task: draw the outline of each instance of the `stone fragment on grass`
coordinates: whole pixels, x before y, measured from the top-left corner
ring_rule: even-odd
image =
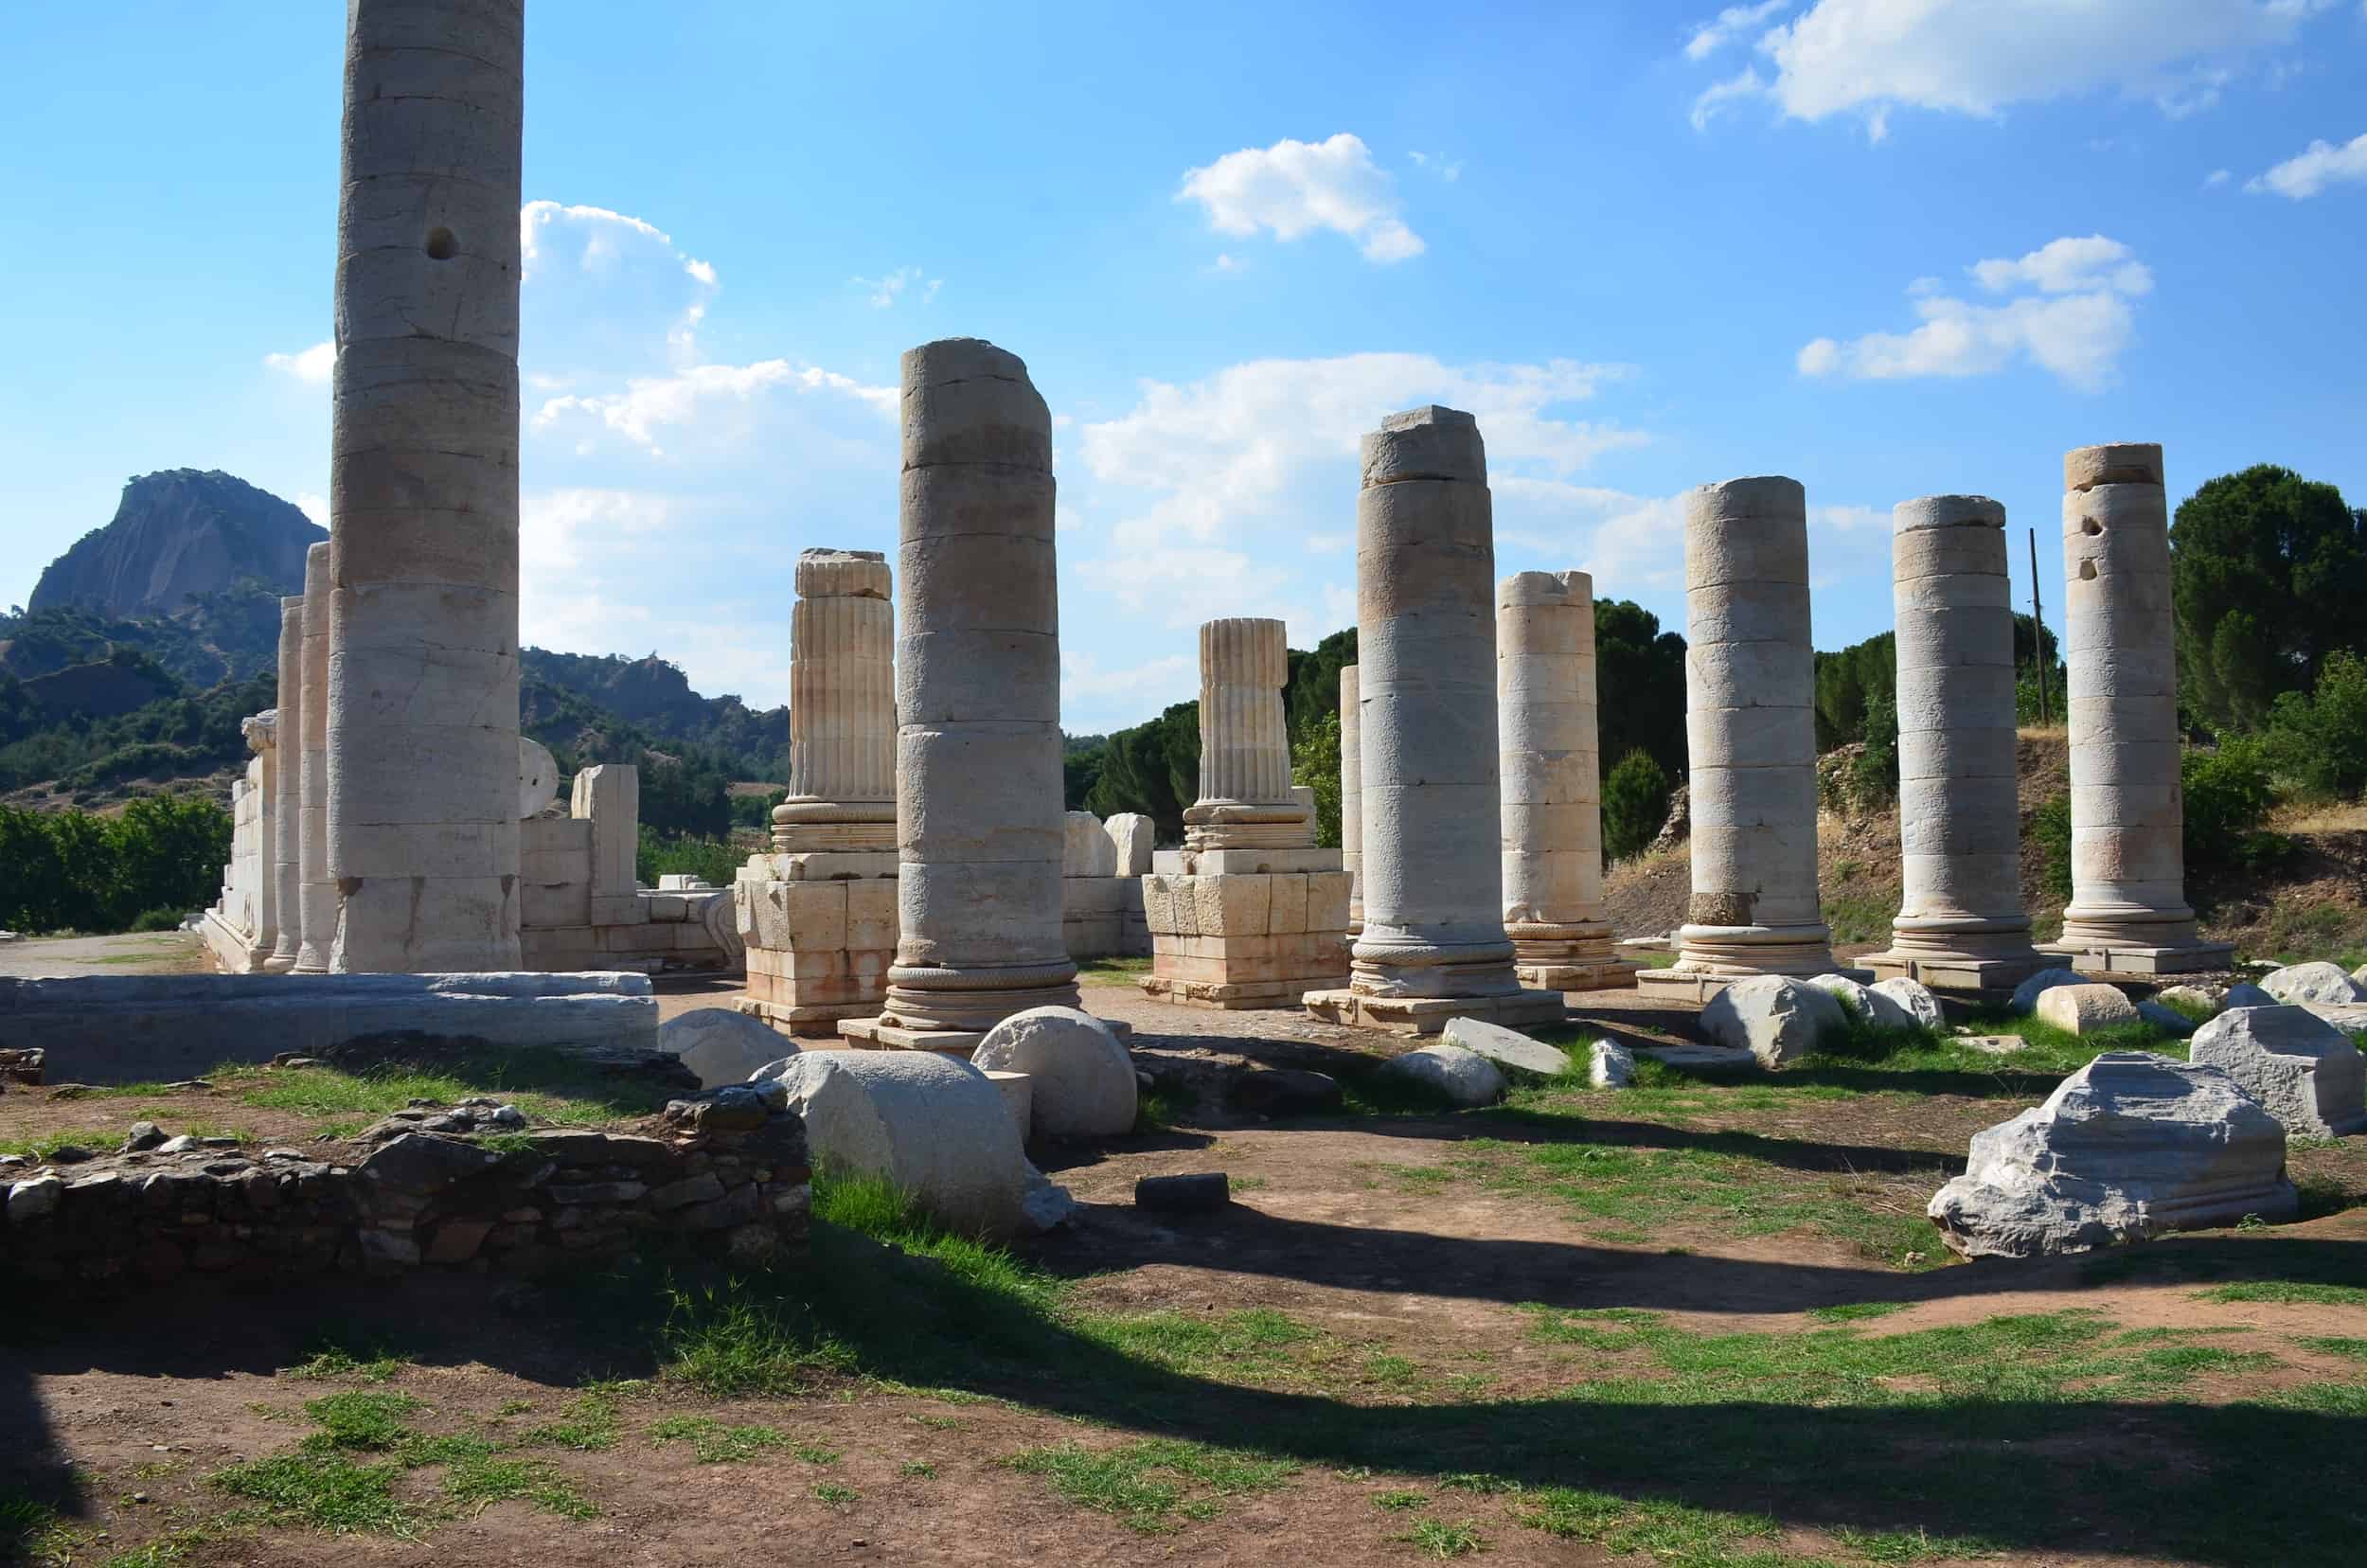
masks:
[[[2043,971],[2028,978],[2015,989],[2010,1007],[2016,1014],[2028,1015],[2034,1013],[2038,997],[2049,989],[2058,987],[2077,985],[2088,983],[2079,975],[2067,968]]]
[[[1246,1072],[1233,1079],[1225,1096],[1236,1108],[1251,1114],[1282,1115],[1318,1114],[1340,1110],[1344,1096],[1338,1081],[1327,1075],[1305,1069],[1264,1069]]]
[[[753,1074],[798,1048],[763,1021],[725,1007],[703,1007],[686,1011],[667,1021],[659,1030],[659,1050],[675,1057],[698,1078],[702,1090],[746,1082]]]
[[[2299,1005],[2231,1009],[2201,1027],[2192,1038],[2190,1060],[2221,1067],[2291,1133],[2337,1137],[2367,1128],[2367,1061],[2344,1033]]]
[[[1945,1017],[1937,997],[1927,986],[1910,976],[1896,976],[1879,982],[1869,988],[1869,994],[1888,1004],[1901,1014],[1909,1025],[1937,1032],[1945,1028]]]
[[[1382,1065],[1380,1075],[1438,1092],[1457,1107],[1468,1108],[1493,1104],[1503,1098],[1508,1085],[1503,1074],[1492,1061],[1462,1046],[1441,1042],[1406,1052]]]
[[[2206,983],[2190,983],[2166,988],[2157,992],[2154,1000],[2157,1004],[2207,1020],[2222,1009],[2227,988]]]
[[[1482,1020],[1457,1017],[1448,1021],[1441,1035],[1444,1042],[1463,1047],[1500,1065],[1549,1078],[1568,1072],[1570,1061],[1564,1051],[1503,1025]]]
[[[2137,1022],[2139,1013],[2125,994],[2113,986],[2098,983],[2084,983],[2052,988],[2038,997],[2034,1013],[2038,1021],[2077,1036],[2100,1029]]]
[[[2277,1006],[2283,1005],[2278,999],[2257,986],[2248,982],[2240,982],[2227,989],[2221,1002],[2221,1010]]]
[[[1873,998],[1872,988],[1849,976],[1833,971],[1808,979],[1806,984],[1835,998],[1853,1018],[1878,1023],[1878,1006]]]
[[[1621,1088],[1631,1084],[1635,1069],[1635,1056],[1628,1047],[1606,1039],[1593,1041],[1591,1045],[1588,1076],[1590,1084],[1597,1088]]]
[[[1827,992],[1790,977],[1765,974],[1734,982],[1701,1009],[1701,1025],[1715,1044],[1750,1051],[1763,1066],[1772,1068],[1814,1051],[1824,1038],[1845,1029],[1848,1020],[1841,1003]]]
[[[2145,1000],[2135,1005],[2139,1020],[2152,1025],[2179,1038],[2182,1038],[2192,1035],[2197,1027],[2195,1021],[2183,1013],[2156,1000]]]
[[[2023,1256],[2079,1252],[2176,1231],[2234,1224],[2254,1216],[2269,1221],[2290,1220],[2298,1212],[2298,1193],[2284,1173],[2285,1129],[2224,1070],[2206,1062],[2185,1063],[2145,1052],[2107,1052],[2062,1081],[2043,1104],[1974,1134],[1966,1172],[1938,1190],[1926,1210],[1952,1250],[1968,1256]]]
[[[1136,1118],[1138,1088],[1134,1067],[1125,1046],[1106,1023],[1076,1007],[1050,1006],[1023,1010],[996,1025],[973,1051],[970,1064],[981,1070],[1027,1074],[1030,1078],[1030,1122],[1034,1135],[1058,1139],[1113,1136],[1131,1131]]]
[[[2322,961],[2285,966],[2260,978],[2258,987],[2283,1004],[2295,1005],[2315,1003],[2344,1004],[2367,1000],[2367,991],[2335,963]]]

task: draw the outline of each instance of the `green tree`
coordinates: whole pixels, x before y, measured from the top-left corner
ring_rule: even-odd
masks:
[[[1673,791],[1669,775],[1649,753],[1639,748],[1628,751],[1603,779],[1601,793],[1602,844],[1607,864],[1627,859],[1647,847],[1665,822]]]
[[[2367,792],[2367,659],[2347,650],[2328,653],[2313,693],[2287,691],[2279,695],[2270,712],[2265,740],[2271,762],[2305,795],[2317,799],[2356,798]]]
[[[2274,465],[2263,464],[2208,481],[2179,507],[2171,530],[2173,594],[2180,674],[2185,705],[2194,717],[2214,730],[2246,732],[2258,727],[2281,693],[2312,689],[2328,656],[2337,650],[2367,649],[2367,620],[2359,610],[2367,596],[2367,514],[2349,509],[2338,490]]]
[[[1688,764],[1685,726],[1685,640],[1678,632],[1663,632],[1657,616],[1629,600],[1596,599],[1595,625],[1599,755],[1624,758],[1629,751],[1645,750],[1669,776],[1682,775]]]
[[[1110,735],[1101,772],[1088,793],[1083,809],[1104,817],[1130,811],[1152,817],[1159,843],[1179,844],[1183,836],[1183,811],[1198,798],[1199,722],[1197,700],[1171,705],[1157,719]]]
[[[1342,771],[1340,717],[1336,706],[1311,722],[1292,745],[1293,782],[1312,789],[1315,799],[1317,844],[1323,847],[1340,847],[1342,841]]]
[[[1893,706],[1892,729],[1895,736],[1895,633],[1887,632],[1837,651],[1815,653],[1815,705],[1816,743],[1819,753],[1868,739],[1868,719],[1887,704]]]
[[[1288,678],[1284,694],[1287,729],[1295,753],[1300,743],[1327,713],[1337,728],[1340,669],[1358,662],[1358,632],[1353,626],[1325,636],[1313,650],[1290,650]]]

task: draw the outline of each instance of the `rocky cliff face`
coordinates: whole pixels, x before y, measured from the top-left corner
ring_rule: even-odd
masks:
[[[184,610],[192,597],[220,593],[241,581],[259,580],[279,595],[301,592],[305,551],[328,535],[294,506],[226,473],[182,469],[151,473],[129,481],[113,521],[84,536],[44,571],[27,606],[32,611],[75,606],[120,616],[169,615]]]

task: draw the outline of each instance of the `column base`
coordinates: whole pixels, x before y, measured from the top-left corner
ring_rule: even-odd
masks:
[[[1749,973],[1718,973],[1670,969],[1644,970],[1637,978],[1637,989],[1645,995],[1667,997],[1705,1005],[1733,984],[1760,976]],[[1871,970],[1842,966],[1836,960],[1809,973],[1769,971],[1764,973],[1778,973],[1780,977],[1805,981],[1814,975],[1832,973],[1868,984],[1877,978]]]
[[[841,1039],[839,1025],[846,1018],[869,1016],[881,1002],[876,996],[865,1002],[840,1006],[819,1005],[793,1006],[774,1002],[744,998],[735,1005],[739,1013],[756,1019],[787,1036],[802,1040],[836,1042]]]
[[[1597,990],[1633,988],[1644,966],[1619,959],[1604,959],[1586,963],[1516,962],[1515,972],[1522,986],[1558,992]]]
[[[864,1048],[932,1051],[968,1060],[977,1045],[983,1042],[991,1029],[970,1030],[920,1029],[907,1026],[885,1016],[843,1019],[836,1029],[839,1036],[856,1046]],[[1125,1022],[1106,1019],[1101,1021],[1123,1041],[1131,1037],[1132,1025]]]
[[[1935,990],[2011,990],[2035,974],[2054,966],[2034,950],[2022,955],[1986,957],[1968,954],[1923,953],[1895,950],[1863,955],[1858,962],[1876,975],[1878,980],[1909,977]]]
[[[2084,938],[2039,945],[2037,950],[2043,956],[2061,960],[2060,966],[2083,972],[2120,973],[2137,975],[2185,973],[2225,970],[2233,967],[2234,944],[2201,942],[2166,946],[2149,946]]]
[[[1477,997],[1372,996],[1343,989],[1306,991],[1301,1001],[1307,1011],[1323,1022],[1405,1037],[1438,1035],[1451,1018],[1465,1017],[1514,1028],[1560,1023],[1568,1010],[1558,991],[1527,989]]]

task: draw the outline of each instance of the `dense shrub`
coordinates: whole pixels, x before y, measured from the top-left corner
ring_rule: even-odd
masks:
[[[735,828],[751,828],[769,831],[772,821],[771,811],[787,797],[787,790],[776,790],[761,794],[733,794],[729,796],[730,821]]]
[[[2029,836],[2040,850],[2043,867],[2043,887],[2049,902],[2058,906],[2069,902],[2073,894],[2071,802],[2067,794],[2057,794],[2040,804],[2034,811]]]
[[[2259,865],[2277,857],[2287,846],[2283,839],[2258,830],[2276,799],[2264,745],[2250,737],[2230,737],[2211,750],[2190,749],[2181,757],[2184,856],[2189,866]]]
[[[0,927],[35,932],[71,929],[99,933],[123,931],[148,914],[170,914],[167,928],[215,900],[231,846],[231,820],[223,807],[205,797],[161,794],[132,801],[117,816],[107,817],[74,810],[45,813],[0,806]]]
[[[1607,864],[1635,856],[1649,845],[1666,821],[1673,789],[1667,773],[1653,757],[1640,748],[1628,752],[1603,780],[1601,792],[1602,844]]]
[[[2294,783],[2297,793],[2317,799],[2350,799],[2367,792],[2367,659],[2347,650],[2329,653],[2313,694],[2287,691],[2277,698],[2271,710],[2266,742],[2270,762]]]
[[[1314,791],[1317,843],[1322,847],[1339,847],[1342,842],[1343,784],[1340,719],[1336,707],[1312,721],[1293,744],[1293,781]]]
[[[645,822],[640,829],[636,858],[636,879],[653,888],[663,874],[691,874],[721,886],[731,886],[746,855],[727,842],[703,836],[662,833]]]

